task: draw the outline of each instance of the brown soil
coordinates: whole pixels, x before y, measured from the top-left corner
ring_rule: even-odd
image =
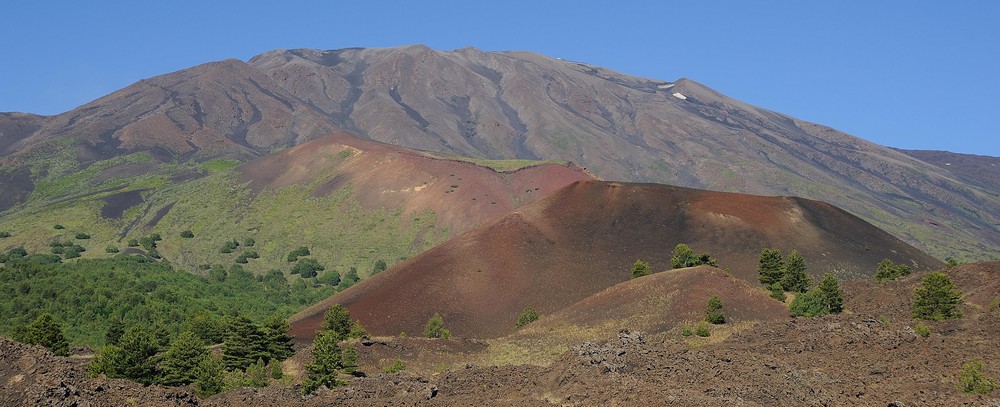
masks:
[[[687,242],[697,252],[708,252],[736,276],[755,283],[758,256],[763,247],[777,247],[787,252],[795,248],[803,255],[814,278],[830,270],[844,278],[869,276],[883,257],[912,265],[916,271],[939,267],[941,263],[858,218],[828,204],[804,199],[713,192],[660,185],[588,181],[575,183],[529,205],[412,258],[292,317],[294,335],[307,340],[319,325],[324,311],[335,302],[343,305],[371,331],[379,335],[422,332],[423,325],[434,312],[441,313],[450,329],[462,337],[493,338],[510,334],[518,314],[527,306],[547,315],[630,278],[629,270],[636,259],[648,260],[655,270],[667,270],[674,245]]]

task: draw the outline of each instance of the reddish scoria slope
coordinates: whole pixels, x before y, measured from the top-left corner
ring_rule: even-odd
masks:
[[[941,266],[940,262],[864,221],[829,204],[800,198],[759,196],[705,191],[662,185],[587,181],[577,182],[501,218],[425,252],[294,316],[292,331],[302,339],[308,339],[321,322],[323,312],[334,303],[344,304],[374,334],[420,333],[427,318],[437,311],[444,315],[447,326],[457,335],[469,337],[496,337],[511,333],[516,316],[528,305],[547,315],[628,279],[630,267],[636,259],[647,260],[657,270],[668,269],[672,248],[679,243],[687,243],[699,252],[708,252],[736,276],[755,282],[757,262],[761,248],[797,249],[804,257],[813,276],[836,269],[841,277],[871,275],[878,261],[886,257],[924,271]]]
[[[540,164],[508,172],[502,172],[468,162],[434,157],[418,151],[363,139],[344,131],[243,164],[239,169],[243,178],[255,191],[274,189],[293,184],[314,185],[313,195],[322,196],[350,185],[353,198],[368,209],[381,208],[391,209],[399,208],[405,213],[420,213],[429,209],[436,214],[439,227],[447,227],[453,236],[499,217],[516,207],[536,200],[575,181],[594,179],[586,171],[572,164]]]

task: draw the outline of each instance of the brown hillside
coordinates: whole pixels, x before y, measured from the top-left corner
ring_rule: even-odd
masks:
[[[873,315],[882,315],[895,319],[905,320],[910,318],[911,307],[915,289],[921,286],[923,279],[928,273],[914,273],[894,281],[879,283],[872,280],[862,280],[845,284],[845,289],[850,291],[854,294],[848,297],[845,306],[855,312]],[[963,294],[963,301],[966,315],[972,314],[974,310],[979,311],[988,310],[993,302],[1000,299],[1000,261],[965,264],[943,270]]]
[[[541,200],[525,206],[492,223],[470,231],[304,311],[294,317],[293,333],[307,339],[321,321],[323,311],[334,303],[343,304],[375,334],[420,333],[427,318],[437,311],[443,314],[447,325],[457,335],[471,337],[495,337],[509,333],[518,314],[528,305],[547,315],[628,279],[630,267],[637,258],[650,262],[655,269],[667,269],[673,246],[685,242],[699,252],[708,252],[736,276],[754,282],[759,252],[764,246],[800,250],[814,276],[837,268],[841,277],[871,275],[878,261],[887,257],[923,270],[942,266],[940,262],[843,210],[821,202],[789,197],[767,197],[695,190],[663,185],[587,181],[574,183]]]
[[[573,164],[540,164],[509,172],[501,172],[468,162],[436,158],[417,151],[363,139],[343,131],[239,166],[242,177],[254,190],[273,189],[295,184],[316,185],[313,195],[325,195],[351,184],[353,196],[367,208],[401,208],[406,213],[420,213],[429,209],[437,214],[439,224],[455,235],[497,218],[515,207],[538,199],[575,181],[593,179],[589,174]]]
[[[728,323],[785,319],[789,316],[786,304],[776,301],[756,285],[729,275],[717,268],[706,266],[697,267],[665,271],[641,278],[632,279],[601,291],[550,315],[529,326],[531,331],[542,334],[568,326],[585,327],[601,327],[604,332],[616,332],[621,329],[636,330],[646,333],[661,333],[672,329],[680,323],[704,320],[708,298],[717,294],[723,302],[723,311]]]

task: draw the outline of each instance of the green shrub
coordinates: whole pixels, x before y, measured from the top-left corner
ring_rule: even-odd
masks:
[[[924,338],[926,338],[930,335],[931,331],[931,330],[927,325],[922,322],[918,322],[914,327],[914,331],[920,336]]]
[[[261,388],[266,387],[269,383],[269,372],[263,360],[259,358],[255,363],[248,366],[245,371],[245,375],[246,379],[245,384],[248,387],[252,387]]]
[[[255,246],[255,239],[249,237],[245,239],[243,244],[247,247],[251,247]]]
[[[632,277],[635,278],[645,276],[651,274],[651,269],[648,263],[637,259],[633,266],[631,273]]]
[[[139,245],[139,244],[138,240],[133,238],[128,240],[127,245],[129,247],[138,247]]]
[[[105,252],[110,254],[119,253],[120,250],[115,246],[113,245],[109,245],[105,248]]]
[[[688,337],[692,335],[694,333],[693,332],[690,326],[684,326],[681,331],[681,335],[685,337]]]
[[[271,378],[275,380],[279,380],[283,378],[283,372],[282,368],[281,363],[276,360],[272,359],[268,365],[268,369],[270,373]]]
[[[220,253],[226,254],[231,253],[239,246],[239,244],[236,240],[232,240],[224,243],[222,247],[220,249]]]
[[[814,317],[829,314],[829,309],[822,294],[818,290],[813,290],[796,296],[789,306],[789,311],[792,316],[797,316]]]
[[[345,290],[360,281],[357,271],[356,267],[351,267],[345,274],[339,285],[339,290]]]
[[[387,269],[387,263],[383,260],[377,260],[374,265],[372,271],[370,275],[374,275],[379,273]]]
[[[302,246],[290,252],[287,256],[287,262],[293,262],[297,261],[299,257],[308,256],[311,254],[308,248],[304,246]]]
[[[195,237],[194,233],[190,230],[185,230],[180,233],[180,237],[183,238],[193,238]]]
[[[515,324],[515,328],[520,328],[535,321],[539,319],[539,314],[532,307],[528,307],[520,314]]]
[[[721,310],[723,307],[721,300],[718,295],[714,295],[708,299],[708,305],[706,311],[706,316],[705,321],[714,324],[721,324],[725,323],[725,318]]]
[[[310,258],[304,258],[298,260],[298,261],[291,271],[291,274],[299,274],[303,278],[311,278],[316,276],[319,271],[325,270],[324,266],[314,259]]]
[[[991,392],[996,388],[997,384],[996,380],[988,376],[984,373],[985,365],[983,361],[978,360],[974,360],[964,363],[960,375],[958,389],[966,393],[981,394],[987,394]]]
[[[787,300],[787,296],[780,282],[775,282],[768,287],[770,293],[770,297],[777,300],[781,302],[785,302]]]
[[[317,281],[323,284],[330,286],[338,286],[341,281],[340,273],[335,270],[329,270],[319,275]]]
[[[5,231],[0,231],[0,238],[4,238],[11,237],[11,235],[9,232]]]
[[[54,227],[54,229],[58,230],[62,230],[66,228],[63,225],[59,224],[55,224]]]
[[[695,334],[700,337],[709,337],[711,334],[708,325],[703,322],[702,322],[700,323],[699,323],[695,330]]]
[[[362,324],[361,324],[359,320],[354,320],[350,325],[350,329],[348,333],[347,338],[367,338],[369,334]]]
[[[388,374],[396,373],[404,370],[405,366],[404,362],[399,358],[396,358],[391,365],[384,367],[383,371]]]
[[[449,339],[452,335],[450,331],[444,327],[443,317],[439,313],[435,313],[428,321],[425,326],[424,335],[429,338]]]
[[[923,280],[922,285],[915,290],[915,297],[912,304],[912,316],[917,319],[934,320],[943,320],[961,317],[961,312],[958,306],[962,302],[961,293],[945,273],[936,272],[928,274]]]

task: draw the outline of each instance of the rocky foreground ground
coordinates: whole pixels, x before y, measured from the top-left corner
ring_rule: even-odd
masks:
[[[996,376],[1000,354],[996,340],[1000,319],[996,313],[971,320],[940,324],[928,338],[919,337],[910,326],[852,314],[762,326],[734,335],[722,343],[697,346],[674,340],[647,342],[640,333],[621,332],[607,340],[580,343],[548,366],[476,366],[425,375],[409,373],[381,374],[352,379],[349,385],[303,397],[297,386],[274,386],[262,389],[241,389],[206,399],[198,399],[189,388],[144,387],[129,381],[86,377],[83,361],[54,356],[41,349],[5,340],[0,341],[0,379],[4,384],[0,405],[102,406],[107,405],[255,405],[259,406],[382,405],[819,405],[900,406],[939,405],[1000,406],[1000,392],[985,396],[965,394],[956,388],[962,363],[973,358],[988,361],[988,373]]]
[[[957,388],[963,363],[974,359],[986,362],[986,375],[1000,378],[1000,307],[993,307],[1000,263],[990,263],[950,273],[966,295],[962,319],[927,323],[932,332],[927,338],[916,334],[907,303],[920,275],[885,284],[863,281],[845,284],[847,310],[843,314],[814,318],[790,318],[746,327],[721,340],[714,338],[699,340],[675,334],[644,335],[637,332],[609,332],[605,339],[582,342],[559,355],[546,366],[465,366],[443,371],[412,369],[388,375],[373,367],[365,368],[368,376],[350,379],[348,386],[321,390],[313,396],[302,396],[298,385],[275,385],[261,389],[240,389],[200,400],[189,387],[169,388],[141,385],[124,380],[85,377],[85,359],[55,356],[42,349],[0,338],[0,405],[100,406],[121,405],[283,406],[370,405],[582,405],[909,406],[1000,406],[1000,388],[987,395],[966,394]],[[362,361],[379,346],[359,346]],[[295,358],[300,366],[309,356],[305,348]]]

